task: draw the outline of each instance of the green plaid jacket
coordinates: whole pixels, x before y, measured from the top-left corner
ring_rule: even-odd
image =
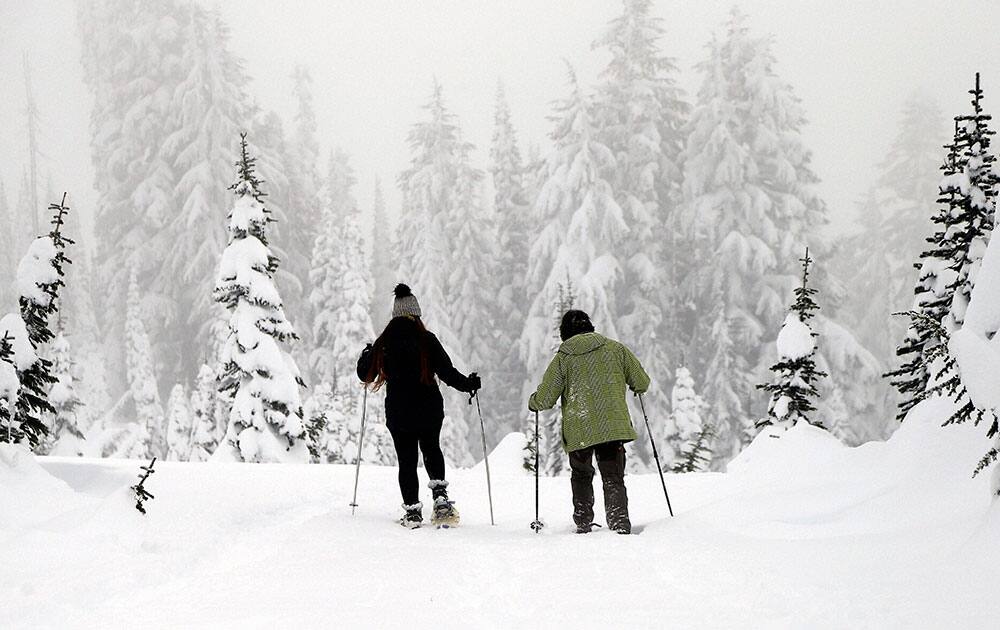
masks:
[[[563,343],[549,365],[537,390],[529,399],[529,410],[538,411],[552,408],[558,400],[562,398],[562,439],[565,450],[571,452],[611,441],[633,441],[637,436],[631,422],[626,400],[626,386],[638,393],[644,393],[649,387],[650,379],[633,353],[622,344],[596,333],[585,333],[573,337]]]

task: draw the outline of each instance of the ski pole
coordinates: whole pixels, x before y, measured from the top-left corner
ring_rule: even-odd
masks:
[[[482,442],[487,483],[491,525],[495,526],[492,497],[490,471],[489,464],[484,420],[482,414],[477,391],[472,395],[475,399],[477,410],[480,420],[482,436]]]
[[[365,429],[367,402],[367,396],[368,390],[367,385],[364,388],[361,423],[356,456],[356,469],[353,498],[350,505],[352,508],[352,516],[354,515],[357,505],[357,493],[364,434]]]
[[[539,450],[540,446],[539,431],[539,412],[535,410],[535,501],[535,519],[529,526],[538,534],[544,526],[539,517]]]
[[[668,493],[662,469],[653,437],[650,428],[648,417],[644,406],[643,395],[639,392],[638,396],[644,419],[647,432],[652,447],[654,458],[660,478],[667,504],[670,515],[672,518],[674,515]]]

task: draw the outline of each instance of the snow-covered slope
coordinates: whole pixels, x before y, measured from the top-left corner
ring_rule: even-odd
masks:
[[[509,436],[490,457],[497,527],[490,527],[483,466],[453,472],[451,489],[464,518],[456,531],[406,530],[394,524],[399,505],[394,468],[362,467],[357,516],[349,513],[354,467],[338,466],[159,463],[147,486],[155,496],[144,519],[130,505],[127,486],[135,482],[139,462],[46,458],[35,460],[9,446],[0,450],[0,627],[216,627],[455,628],[534,627],[732,628],[736,627],[879,628],[996,627],[1000,606],[993,594],[1000,572],[1000,513],[990,501],[987,480],[969,478],[986,440],[975,427],[938,427],[948,404],[933,400],[919,406],[889,441],[848,449],[817,428],[801,425],[778,437],[762,434],[724,473],[667,476],[676,517],[670,520],[656,475],[628,477],[633,522],[643,530],[636,536],[570,534],[569,479],[542,479],[541,512],[549,526],[536,536],[527,526],[534,517],[533,480],[520,467],[523,436]]]

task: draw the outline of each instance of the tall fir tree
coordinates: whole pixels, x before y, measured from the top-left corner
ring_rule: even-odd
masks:
[[[521,353],[530,374],[541,373],[550,357],[551,308],[559,298],[559,285],[569,280],[576,290],[578,307],[588,312],[599,330],[613,337],[617,336],[615,314],[615,295],[622,273],[620,261],[616,259],[613,245],[628,232],[621,209],[614,197],[613,189],[606,176],[613,172],[615,161],[612,151],[596,137],[591,99],[584,94],[574,71],[568,68],[570,95],[556,105],[555,128],[551,136],[555,148],[546,161],[544,180],[532,210],[532,221],[537,230],[529,255],[528,292],[532,299],[520,340]]]
[[[497,279],[498,291],[496,299],[497,332],[507,339],[517,339],[521,335],[529,302],[526,284],[531,233],[529,219],[530,205],[524,183],[525,170],[503,85],[498,81],[495,110],[493,135],[490,150],[490,172],[492,176],[494,195],[493,205],[497,234]],[[500,365],[494,373],[493,388],[498,392],[520,391],[528,377],[517,344],[505,343]],[[518,397],[504,397],[504,401],[497,401],[499,419],[495,423],[494,440],[512,431],[519,430],[524,408]]]
[[[665,451],[662,463],[667,469],[673,469],[673,465],[683,462],[694,463],[695,453],[690,452],[698,441],[699,435],[707,425],[704,419],[707,405],[701,396],[697,394],[693,377],[686,367],[680,366],[675,372],[671,394],[671,411],[662,429],[653,433],[658,443],[664,446],[661,450]],[[686,451],[688,456],[683,456]]]
[[[397,270],[394,255],[396,244],[396,238],[387,214],[386,205],[380,177],[376,176],[374,187],[372,207],[372,274],[373,278],[372,301],[370,311],[372,321],[376,330],[381,330],[389,320],[392,302],[392,290],[396,283]]]
[[[202,365],[198,373],[197,380],[188,406],[191,414],[191,448],[189,454],[189,461],[207,461],[215,451],[226,430],[227,422],[228,401],[220,394],[218,376],[215,370],[208,365]]]
[[[942,168],[944,175],[940,185],[939,210],[932,219],[936,226],[934,234],[927,240],[931,247],[920,255],[918,282],[914,289],[914,305],[909,314],[911,325],[903,342],[896,351],[899,357],[910,358],[888,375],[900,394],[898,419],[903,420],[910,409],[927,396],[930,391],[940,391],[939,386],[943,380],[945,389],[960,397],[962,392],[961,382],[941,348],[946,345],[948,335],[961,327],[979,268],[995,221],[995,197],[998,178],[991,168],[995,158],[989,151],[990,137],[993,133],[987,126],[992,117],[982,111],[982,92],[977,74],[972,94],[973,114],[955,117],[955,135]],[[958,413],[959,418],[974,409],[963,404]]]
[[[189,404],[188,394],[184,385],[179,383],[172,388],[167,402],[166,427],[166,438],[167,450],[164,458],[174,461],[189,461],[193,445],[193,419]]]
[[[80,456],[84,454],[85,448],[83,442],[85,438],[78,411],[82,403],[78,395],[71,350],[69,342],[63,331],[61,316],[57,321],[55,337],[49,345],[49,352],[52,363],[52,373],[56,380],[48,391],[48,399],[54,411],[44,450],[46,454],[64,456]]]
[[[293,360],[280,345],[298,338],[286,317],[273,279],[279,263],[268,247],[266,228],[272,217],[263,203],[261,183],[256,174],[256,159],[249,155],[246,134],[241,134],[240,158],[237,164],[237,180],[232,186],[236,199],[229,217],[230,242],[223,254],[215,290],[216,299],[230,310],[230,332],[223,354],[223,388],[234,395],[226,434],[212,458],[219,461],[274,462],[305,462],[309,460],[299,389],[303,384]]]
[[[757,423],[757,427],[776,426],[786,429],[800,422],[811,422],[809,415],[816,410],[813,402],[819,395],[817,384],[827,374],[817,369],[815,359],[817,334],[808,326],[818,308],[813,298],[817,291],[809,285],[809,267],[812,262],[807,249],[802,262],[802,285],[795,289],[795,298],[777,339],[779,361],[770,368],[776,379],[770,383],[758,385],[758,389],[771,393],[767,416]]]
[[[14,218],[11,211],[3,181],[0,179],[0,278],[9,278],[13,277],[15,266],[14,256],[16,251],[16,244]],[[12,291],[7,283],[0,283],[0,312],[13,307],[16,301]]]
[[[412,126],[407,138],[412,154],[410,166],[398,178],[403,205],[399,223],[399,244],[400,276],[420,297],[424,321],[439,337],[446,349],[453,352],[458,346],[452,326],[448,295],[448,253],[453,245],[446,239],[448,218],[456,202],[460,161],[463,152],[459,129],[452,114],[445,106],[442,88],[435,78],[430,101],[424,107],[430,118]]]
[[[665,417],[668,412],[667,396],[657,394],[656,389],[671,382],[671,367],[677,355],[676,341],[681,338],[677,329],[679,301],[673,298],[678,275],[676,249],[685,243],[675,235],[678,219],[675,215],[681,184],[680,158],[683,147],[683,128],[688,108],[674,78],[678,71],[674,60],[661,53],[660,42],[666,33],[661,20],[652,14],[653,0],[623,0],[623,14],[613,19],[592,47],[610,52],[610,61],[602,72],[595,101],[598,136],[615,156],[614,176],[611,181],[629,231],[626,237],[615,243],[615,253],[622,266],[623,283],[630,290],[618,293],[615,309],[620,335],[634,344],[652,378],[653,388],[645,403],[655,417]],[[631,447],[648,465],[653,461],[646,436],[642,435]],[[645,426],[636,427],[643,435]]]
[[[134,271],[130,277],[125,322],[127,374],[131,399],[134,405],[133,421],[143,427],[143,434],[149,439],[143,457],[155,457],[164,458],[167,454],[167,442],[164,412],[158,389],[153,353],[145,323],[147,317],[142,305],[137,275]]]
[[[46,418],[56,412],[48,399],[48,391],[57,380],[52,371],[52,362],[39,354],[42,348],[53,340],[55,336],[50,326],[50,318],[57,313],[59,295],[64,284],[65,266],[71,262],[65,255],[65,248],[74,242],[65,237],[62,231],[67,211],[65,194],[61,203],[50,204],[49,210],[52,214],[52,228],[48,235],[34,239],[18,266],[16,280],[19,296],[19,318],[9,322],[14,328],[14,348],[17,359],[20,390],[16,406],[14,422],[17,441],[26,441],[33,450],[40,444],[47,434]],[[26,338],[31,350],[23,347]]]
[[[709,58],[698,66],[704,77],[688,127],[684,156],[685,238],[693,243],[692,266],[688,283],[695,288],[692,340],[697,344],[689,356],[707,358],[691,364],[705,385],[704,394],[710,405],[709,422],[716,428],[715,467],[739,452],[753,430],[752,385],[766,330],[776,328],[784,310],[782,296],[796,284],[794,267],[790,263],[826,221],[826,208],[815,192],[817,178],[810,168],[811,155],[802,142],[803,111],[790,86],[775,75],[770,39],[750,35],[744,15],[734,8],[727,23],[725,38],[711,42]]]

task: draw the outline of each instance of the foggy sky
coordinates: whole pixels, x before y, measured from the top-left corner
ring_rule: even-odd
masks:
[[[359,180],[356,194],[367,211],[375,174],[381,175],[390,207],[399,203],[394,177],[408,165],[407,131],[422,115],[434,75],[444,84],[445,98],[467,136],[477,147],[475,165],[486,168],[497,79],[504,80],[523,153],[530,141],[548,147],[550,102],[566,94],[563,57],[575,65],[584,81],[591,84],[606,59],[589,48],[608,20],[621,12],[618,0],[506,0],[310,1],[220,0],[214,3],[231,29],[233,50],[246,60],[251,94],[263,107],[279,111],[289,129],[294,108],[289,75],[297,62],[311,69],[324,159],[330,146],[339,145],[349,152]],[[773,34],[778,74],[794,86],[810,122],[803,132],[837,229],[848,229],[855,202],[871,184],[873,167],[882,158],[895,131],[900,105],[913,90],[920,90],[937,100],[948,117],[966,112],[974,71],[982,71],[987,111],[1000,116],[1000,9],[996,2],[956,0],[938,2],[793,0],[743,2],[753,32]],[[42,174],[51,173],[55,190],[70,190],[75,205],[86,213],[94,205],[89,130],[90,98],[82,80],[73,0],[0,1],[0,76],[5,87],[0,98],[0,171],[11,205],[16,201],[20,171],[27,165],[22,54],[28,52],[34,71],[34,88],[42,116]],[[681,83],[692,102],[701,77],[691,67],[703,58],[712,32],[720,32],[731,2],[657,0],[656,9],[668,30],[661,47],[679,62]]]

